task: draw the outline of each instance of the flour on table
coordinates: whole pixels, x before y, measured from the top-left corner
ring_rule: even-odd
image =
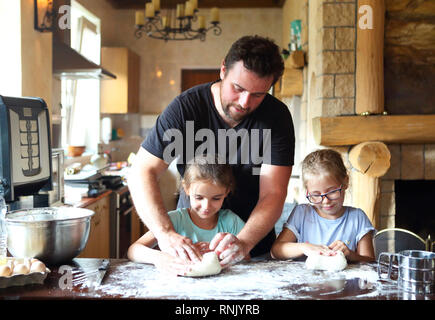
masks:
[[[304,262],[275,260],[257,262],[249,261],[236,264],[224,269],[218,274],[212,277],[183,277],[169,276],[157,270],[154,266],[126,261],[114,262],[111,266],[112,271],[106,275],[106,279],[92,294],[97,296],[103,293],[122,298],[130,297],[152,299],[239,299],[243,300],[260,299],[314,299],[332,298],[337,299],[358,299],[375,298],[383,290],[378,281],[378,276],[375,268],[369,265],[349,264],[345,270],[334,272],[329,272],[314,270],[307,270]],[[363,287],[356,295],[341,297],[339,292],[348,290],[349,286]],[[319,291],[323,282],[331,286],[327,292]]]
[[[208,252],[203,255],[202,260],[194,265],[193,266],[191,271],[186,274],[186,276],[191,277],[198,277],[214,275],[218,274],[221,272],[222,268],[219,262],[219,260],[215,252]]]
[[[347,262],[343,252],[339,251],[334,255],[330,256],[318,254],[312,254],[307,257],[305,264],[307,269],[312,270],[336,271],[341,271],[347,267]]]

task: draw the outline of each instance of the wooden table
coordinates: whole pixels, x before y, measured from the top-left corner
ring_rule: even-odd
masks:
[[[306,270],[303,262],[266,260],[243,262],[222,271],[219,275],[201,278],[175,277],[162,274],[151,265],[139,264],[123,259],[110,259],[108,269],[100,284],[101,277],[98,271],[104,260],[98,259],[76,258],[69,265],[53,267],[43,284],[0,289],[0,299],[14,300],[21,299],[152,299],[179,300],[326,300],[435,300],[435,295],[417,295],[399,290],[397,286],[378,280],[376,265],[367,263],[351,264],[343,271],[332,273]],[[77,283],[80,278],[87,281]]]

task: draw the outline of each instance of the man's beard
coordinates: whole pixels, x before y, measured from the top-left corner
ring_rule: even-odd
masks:
[[[228,102],[225,101],[222,96],[222,88],[221,86],[220,95],[222,109],[226,117],[230,120],[236,123],[240,123],[249,113],[250,112],[245,112],[240,114],[236,113],[231,113],[230,108],[232,106],[239,109],[244,109],[239,105],[234,103]]]
[[[231,113],[230,108],[232,106],[236,107],[241,109],[242,108],[238,105],[229,103],[231,104],[222,105],[223,111],[226,116],[231,120],[238,123],[242,121],[248,114],[248,113],[239,114],[235,113]]]

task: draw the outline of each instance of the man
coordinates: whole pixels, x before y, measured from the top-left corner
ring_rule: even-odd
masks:
[[[269,39],[257,36],[245,36],[236,41],[230,49],[221,65],[220,76],[222,80],[193,87],[176,97],[158,118],[156,124],[141,146],[128,179],[129,188],[139,215],[147,226],[154,234],[161,250],[169,253],[180,261],[198,261],[199,251],[191,241],[175,232],[164,207],[158,184],[158,177],[167,169],[170,162],[177,157],[177,170],[183,175],[185,164],[197,153],[215,152],[224,157],[232,166],[236,181],[236,189],[233,195],[224,202],[223,208],[228,208],[237,214],[246,222],[245,226],[237,236],[229,234],[217,234],[210,244],[210,249],[217,253],[223,266],[238,262],[250,253],[254,257],[269,252],[275,238],[273,228],[281,214],[286,195],[294,158],[294,131],[290,113],[286,105],[267,93],[273,84],[281,77],[284,67],[279,48]],[[181,194],[177,207],[189,207],[185,194]]]

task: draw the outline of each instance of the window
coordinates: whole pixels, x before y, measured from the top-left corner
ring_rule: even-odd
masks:
[[[76,80],[62,79],[62,95],[61,99],[63,108],[62,111],[62,147],[65,148],[69,145],[78,146],[86,146],[86,153],[96,153],[98,149],[98,144],[100,140],[100,80],[94,79],[80,79]],[[100,25],[101,27],[100,19],[88,11],[76,1],[71,0],[71,47],[96,64],[100,64],[101,38]]]

